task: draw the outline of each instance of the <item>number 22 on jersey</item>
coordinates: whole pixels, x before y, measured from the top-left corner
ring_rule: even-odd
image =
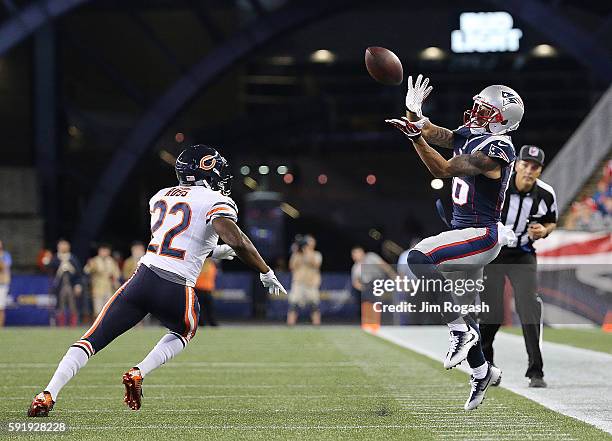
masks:
[[[158,200],[153,207],[152,216],[159,211],[159,216],[155,222],[151,227],[152,241],[147,247],[147,251],[155,253],[159,255],[183,260],[186,250],[172,247],[172,241],[189,227],[191,220],[191,209],[188,203],[184,202],[178,202],[168,209],[168,204],[163,200]],[[153,241],[159,229],[159,235],[163,234],[161,244],[154,244]]]

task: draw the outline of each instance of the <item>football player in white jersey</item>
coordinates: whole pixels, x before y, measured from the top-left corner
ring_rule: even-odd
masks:
[[[284,288],[248,238],[237,225],[238,209],[229,196],[232,178],[226,159],[213,148],[203,145],[196,145],[185,149],[178,157],[175,165],[179,186],[161,189],[149,202],[151,217],[151,241],[134,274],[123,284],[106,304],[88,331],[68,349],[47,387],[35,397],[28,411],[28,417],[47,416],[57,399],[58,393],[87,362],[90,357],[101,350],[116,338],[137,324],[149,313],[156,317],[169,331],[140,363],[135,364],[123,376],[125,391],[124,401],[130,409],[137,410],[141,408],[142,383],[145,376],[181,352],[195,334],[198,322],[199,306],[193,288],[205,258],[230,259],[237,256],[250,267],[259,271],[262,284],[273,294],[287,293]],[[217,245],[219,237],[226,245]]]

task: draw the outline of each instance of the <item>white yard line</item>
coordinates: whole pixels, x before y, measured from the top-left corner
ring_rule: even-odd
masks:
[[[612,385],[610,373],[612,366],[612,355],[555,343],[543,342],[544,370],[548,388],[544,389],[529,388],[524,373],[527,367],[527,358],[523,337],[500,332],[495,339],[495,362],[503,371],[501,386],[513,392],[526,397],[552,410],[578,419],[612,434]],[[448,331],[446,327],[434,326],[408,326],[406,327],[382,327],[376,336],[441,362],[448,347]],[[465,361],[458,368],[468,373],[469,367]]]

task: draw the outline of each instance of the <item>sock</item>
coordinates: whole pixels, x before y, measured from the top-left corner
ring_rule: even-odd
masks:
[[[472,373],[473,377],[477,379],[481,379],[485,377],[487,373],[488,369],[488,365],[485,361],[482,365],[472,369]]]
[[[83,349],[76,347],[70,347],[58,366],[53,376],[45,390],[49,392],[55,402],[60,391],[68,382],[87,362],[89,357]]]
[[[143,361],[137,364],[136,367],[140,370],[143,377],[153,370],[164,364],[182,351],[186,345],[186,341],[174,333],[169,333],[164,335]]]
[[[478,333],[479,340],[469,351],[466,359],[470,367],[474,369],[475,368],[480,367],[484,364],[486,360],[482,348],[482,338],[480,332],[479,326],[473,318],[469,314],[464,317],[465,322]]]
[[[462,323],[448,323],[447,326],[448,326],[450,330],[454,331],[467,332],[469,329],[466,323],[461,319]]]

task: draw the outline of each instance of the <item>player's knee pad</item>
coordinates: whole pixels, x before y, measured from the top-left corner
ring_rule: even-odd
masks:
[[[416,276],[426,275],[430,272],[434,263],[433,259],[420,251],[412,249],[409,253],[407,258],[407,262],[410,269]]]

